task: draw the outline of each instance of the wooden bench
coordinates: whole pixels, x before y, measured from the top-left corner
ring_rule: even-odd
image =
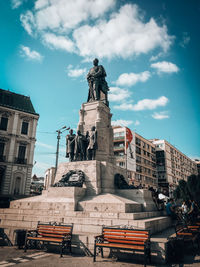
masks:
[[[151,254],[150,237],[150,233],[148,230],[144,230],[123,228],[103,227],[102,230],[102,235],[97,236],[95,237],[94,250],[94,255],[93,260],[95,263],[96,259],[96,249],[99,248],[102,257],[103,259],[103,248],[118,249],[144,253],[144,266],[146,266],[147,260],[148,259],[150,263],[151,261]]]
[[[200,246],[199,242],[200,234],[199,227],[197,226],[188,225],[184,223],[177,223],[175,226],[175,232],[177,237],[182,238],[183,241],[186,242],[190,242],[190,240],[193,244],[194,247],[196,241],[199,248]]]
[[[25,251],[25,253],[28,248],[32,243],[37,244],[41,242],[42,242],[43,245],[51,243],[56,243],[60,245],[60,257],[62,257],[64,250],[64,249],[69,248],[70,254],[71,252],[71,241],[72,237],[73,223],[72,225],[58,224],[59,225],[55,224],[48,223],[38,222],[37,229],[35,230],[31,230],[27,231],[26,235],[24,251]]]

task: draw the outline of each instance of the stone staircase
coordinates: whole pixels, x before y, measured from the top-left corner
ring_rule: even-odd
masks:
[[[15,240],[15,229],[36,229],[38,221],[45,222],[53,222],[70,224],[73,223],[73,237],[72,241],[73,247],[73,252],[81,254],[92,255],[94,244],[94,236],[101,234],[102,226],[125,226],[135,228],[146,229],[150,230],[152,234],[162,231],[169,227],[171,223],[170,219],[162,211],[157,211],[148,190],[131,190],[130,192],[126,190],[122,191],[118,190],[117,194],[105,193],[91,196],[85,195],[85,189],[76,187],[60,188],[53,187],[46,191],[41,195],[12,201],[9,209],[0,209],[0,228],[4,228],[5,232],[13,244]]]

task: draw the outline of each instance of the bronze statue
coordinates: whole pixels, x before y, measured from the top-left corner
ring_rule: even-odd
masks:
[[[66,137],[66,157],[70,159],[69,160],[70,162],[74,160],[74,153],[75,143],[75,139],[76,135],[72,133],[74,132],[73,131],[72,128],[69,132],[69,133]]]
[[[87,79],[89,86],[88,98],[87,102],[90,102],[98,100],[104,100],[105,102],[106,105],[108,105],[108,101],[107,96],[109,89],[108,85],[105,79],[106,75],[107,76],[104,68],[102,65],[98,65],[99,60],[96,57],[93,62],[94,67],[92,67],[87,75]],[[103,92],[104,96],[105,96],[104,99],[101,96],[101,92]]]
[[[75,138],[75,151],[74,149],[75,157],[75,161],[81,160],[81,162],[84,158],[84,140],[85,136],[82,134],[81,133],[80,129],[79,131],[78,129],[77,134]]]
[[[91,131],[89,141],[88,150],[87,148],[88,152],[88,160],[95,160],[96,153],[97,147],[98,149],[97,142],[97,133],[96,128],[94,125],[91,129]]]
[[[87,150],[89,143],[90,138],[89,133],[87,130],[86,134],[83,139],[83,147],[84,151],[83,155],[83,159],[86,160],[88,159],[88,155]]]

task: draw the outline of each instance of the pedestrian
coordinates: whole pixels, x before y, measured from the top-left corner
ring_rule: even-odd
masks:
[[[177,219],[177,214],[176,216],[175,209],[174,201],[171,197],[171,199],[169,199],[169,201],[166,206],[166,211],[167,215],[171,217],[173,220]]]

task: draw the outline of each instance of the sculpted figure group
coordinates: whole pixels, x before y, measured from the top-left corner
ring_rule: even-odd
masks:
[[[70,159],[69,160],[70,162],[75,161],[90,160],[94,160],[96,155],[97,145],[97,133],[96,128],[97,127],[93,126],[90,133],[87,131],[85,135],[82,134],[80,130],[78,130],[76,135],[74,134],[72,129],[70,130],[68,135],[66,137],[66,157]]]

